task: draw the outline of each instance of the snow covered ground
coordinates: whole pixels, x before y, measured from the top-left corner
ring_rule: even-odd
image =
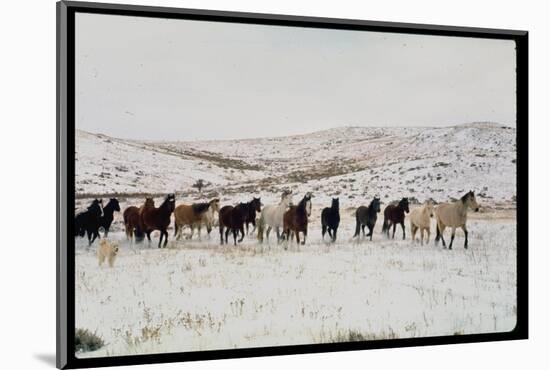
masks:
[[[321,200],[338,195],[353,204],[361,199],[378,194],[386,201],[412,196],[422,202],[430,197],[438,201],[446,201],[451,197],[458,197],[472,189],[486,206],[509,208],[515,201],[515,170],[516,166],[515,129],[492,123],[477,123],[440,128],[396,128],[342,127],[303,135],[240,140],[181,142],[142,142],[112,138],[102,135],[76,131],[76,192],[79,197],[101,194],[115,194],[121,196],[140,196],[147,193],[158,194],[173,192],[180,196],[198,200],[205,195],[190,186],[200,179],[208,183],[202,192],[229,200],[236,195],[251,196],[278,196],[284,187],[303,193],[310,190]]]
[[[317,343],[363,339],[368,340],[508,331],[515,327],[516,314],[515,130],[488,122],[441,128],[377,128],[343,127],[304,135],[242,140],[186,142],[155,142],[124,140],[81,131],[76,132],[76,209],[88,205],[93,197],[118,197],[122,211],[130,205],[142,205],[145,195],[153,195],[158,206],[167,192],[176,192],[176,205],[220,197],[222,206],[250,200],[260,195],[263,205],[278,203],[282,189],[292,189],[296,204],[306,192],[313,191],[313,209],[306,246],[258,244],[255,236],[248,236],[240,246],[220,246],[216,227],[209,238],[175,241],[171,222],[168,248],[157,250],[158,232],[152,243],[132,244],[125,240],[121,213],[116,213],[109,239],[118,240],[122,248],[113,268],[97,266],[96,243],[89,249],[84,238],[76,240],[76,326],[98,333],[107,345],[95,352],[77,354],[83,357]],[[405,196],[422,202],[430,197],[440,202],[459,197],[472,188],[482,209],[469,215],[470,248],[464,251],[462,230],[458,230],[453,251],[434,246],[433,237],[428,245],[412,244],[407,220],[407,239],[388,240],[381,235],[382,213],[372,242],[352,240],[355,225],[354,212],[359,205],[367,205],[375,194],[382,197],[382,207]],[[321,208],[330,206],[330,197],[340,197],[341,224],[336,244],[321,241],[320,220]],[[191,186],[200,178],[208,184],[201,192]]]
[[[381,235],[379,223],[372,242],[352,240],[354,225],[350,212],[342,212],[343,219],[338,241],[334,244],[321,241],[319,219],[312,220],[307,245],[298,247],[291,242],[287,249],[273,242],[261,246],[251,235],[239,246],[220,246],[217,230],[199,240],[174,242],[171,234],[167,249],[156,249],[156,235],[151,245],[130,245],[121,231],[115,231],[110,237],[121,242],[121,251],[114,268],[98,267],[94,245],[88,250],[83,239],[78,241],[76,256],[76,325],[97,332],[108,345],[95,352],[77,354],[83,356],[119,355],[346,341],[354,338],[375,339],[499,332],[513,330],[516,318],[516,227],[513,215],[480,215],[470,221],[470,248],[464,251],[462,234],[458,230],[453,251],[434,246],[433,239],[426,245],[413,244],[407,227],[407,239],[388,240]]]

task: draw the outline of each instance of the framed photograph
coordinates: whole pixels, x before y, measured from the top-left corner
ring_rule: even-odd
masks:
[[[527,87],[528,32],[249,13],[73,2],[57,3],[58,52],[57,69],[58,190],[57,301],[57,367],[73,368],[523,339],[528,338]]]

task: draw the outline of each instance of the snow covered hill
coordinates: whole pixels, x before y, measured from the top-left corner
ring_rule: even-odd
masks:
[[[516,129],[492,123],[473,123],[441,128],[415,128],[341,127],[302,135],[238,140],[178,142],[159,142],[124,140],[77,130],[76,138],[76,196],[116,194],[129,196],[173,192],[194,198],[216,194],[229,200],[238,195],[257,195],[275,197],[284,188],[290,188],[299,193],[310,191],[324,203],[329,196],[340,196],[341,202],[370,198],[377,194],[387,201],[406,196],[422,201],[429,197],[442,202],[472,189],[478,194],[479,201],[488,206],[513,207],[516,193]],[[201,195],[192,185],[200,178],[207,183]]]

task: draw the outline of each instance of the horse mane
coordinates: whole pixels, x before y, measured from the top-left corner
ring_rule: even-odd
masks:
[[[471,191],[467,192],[465,195],[464,194],[461,198],[462,203],[465,204],[469,197],[471,196],[472,192],[473,191]]]
[[[307,194],[306,196],[304,196],[297,206],[297,209],[304,210],[306,205],[306,203],[309,199],[310,201],[310,196],[309,198]]]
[[[195,214],[201,214],[207,211],[210,206],[211,203],[196,203],[191,205],[192,208]]]

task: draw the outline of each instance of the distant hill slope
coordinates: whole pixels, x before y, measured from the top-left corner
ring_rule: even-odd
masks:
[[[509,203],[515,198],[516,176],[516,129],[492,123],[474,123],[441,128],[406,128],[344,127],[295,136],[221,141],[167,142],[145,142],[117,139],[81,131],[76,133],[76,194],[191,192],[193,184],[200,178],[209,183],[205,191],[226,195],[243,193],[274,194],[287,186],[299,192],[312,191],[320,197],[339,196],[344,199],[367,198],[376,194],[389,199],[411,196],[421,201],[430,197],[439,200],[447,200],[471,189],[480,195],[481,201],[490,204]]]

